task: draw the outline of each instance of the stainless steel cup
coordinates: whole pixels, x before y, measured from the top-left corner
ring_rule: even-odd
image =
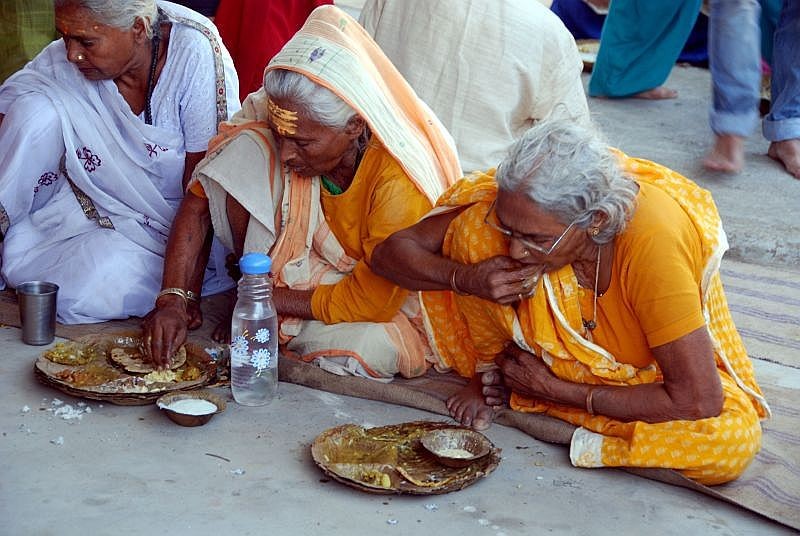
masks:
[[[31,345],[43,345],[51,343],[54,339],[55,333],[56,308],[58,285],[50,282],[40,281],[30,281],[18,285],[16,289],[22,326],[22,339],[24,343]]]

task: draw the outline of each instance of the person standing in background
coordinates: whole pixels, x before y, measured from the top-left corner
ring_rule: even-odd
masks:
[[[768,153],[770,157],[782,163],[788,172],[796,178],[800,180],[800,65],[797,58],[800,53],[800,0],[784,0],[779,22],[775,34],[773,54],[772,95],[772,106],[769,114],[763,120],[763,134],[771,142]]]
[[[574,39],[558,17],[538,1],[524,0],[367,0],[361,13],[360,23],[375,40],[417,93],[433,110],[455,139],[462,168],[465,173],[494,167],[504,156],[516,139],[537,121],[550,116],[566,117],[585,124],[590,118],[581,76],[582,64]]]
[[[715,134],[715,145],[703,161],[706,168],[716,171],[733,173],[741,171],[744,164],[744,141],[751,132],[757,119],[760,82],[759,29],[759,16],[762,6],[769,10],[772,2],[759,4],[756,0],[716,0],[711,2],[711,64],[714,99],[710,117],[712,130]],[[796,59],[800,49],[800,0],[784,0],[774,37],[772,56],[771,110],[763,121],[763,134],[770,142],[768,155],[782,164],[793,177],[800,178],[800,70]]]
[[[589,95],[595,97],[623,98],[630,97],[650,99],[667,99],[677,97],[677,92],[662,86],[669,74],[694,25],[701,7],[702,0],[684,0],[673,2],[634,0],[623,1],[617,0],[610,3],[608,14],[602,30],[600,46],[588,88]]]
[[[333,0],[220,0],[214,21],[218,28],[222,39],[232,56],[239,77],[240,87],[240,100],[244,101],[247,95],[260,89],[263,83],[264,69],[269,61],[300,28],[310,13],[320,5],[333,4]]]
[[[709,115],[710,125],[715,137],[714,145],[702,164],[711,171],[730,172],[740,172],[744,164],[744,141],[753,131],[758,119],[758,106],[760,95],[761,72],[760,31],[759,23],[761,10],[758,0],[711,0],[709,43],[713,102]]]

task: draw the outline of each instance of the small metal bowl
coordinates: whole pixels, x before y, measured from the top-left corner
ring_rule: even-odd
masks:
[[[423,435],[420,439],[422,446],[432,454],[440,464],[455,468],[465,467],[488,454],[492,448],[491,442],[481,433],[462,428],[442,428],[444,429],[433,430]]]
[[[203,390],[196,391],[188,391],[168,393],[158,398],[156,402],[157,406],[174,422],[182,426],[192,427],[206,424],[215,414],[223,412],[226,408],[226,403],[223,398],[209,391]],[[209,411],[200,414],[196,414],[185,404],[179,403],[186,400],[195,400],[206,401],[216,407],[213,411],[209,406]]]

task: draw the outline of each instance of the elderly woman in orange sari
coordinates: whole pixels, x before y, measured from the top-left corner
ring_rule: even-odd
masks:
[[[714,202],[707,191],[667,168],[611,150],[593,131],[568,122],[544,121],[524,134],[497,169],[464,178],[441,196],[434,211],[419,223],[390,237],[373,252],[372,269],[404,286],[422,290],[423,312],[439,369],[453,369],[471,382],[447,401],[453,418],[480,429],[491,423],[492,408],[508,399],[513,410],[548,414],[578,426],[571,440],[571,463],[581,467],[619,466],[672,468],[701,483],[718,484],[738,477],[760,448],[760,419],[770,412],[754,378],[752,366],[730,316],[717,268],[727,243]]]
[[[187,308],[186,292],[194,287],[193,272],[206,233],[211,226],[219,240],[239,255],[253,250],[268,253],[273,258],[274,302],[279,315],[281,349],[335,373],[388,381],[396,374],[415,377],[428,370],[426,336],[414,323],[419,314],[418,298],[370,271],[369,263],[373,248],[390,234],[412,224],[431,209],[438,196],[461,175],[458,160],[449,134],[356,21],[334,6],[317,7],[303,27],[272,60],[266,70],[263,88],[246,99],[241,113],[220,128],[222,135],[212,142],[208,155],[198,166],[170,234],[161,291],[144,325],[146,346],[153,361],[163,366],[186,337],[186,330],[200,321]]]

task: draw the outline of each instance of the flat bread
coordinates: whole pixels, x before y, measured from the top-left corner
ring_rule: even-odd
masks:
[[[126,371],[132,373],[153,373],[156,369],[152,363],[145,361],[142,353],[140,349],[135,347],[113,347],[109,353],[112,362],[122,367]],[[185,364],[187,355],[185,347],[182,345],[172,358],[169,369],[174,370]]]

